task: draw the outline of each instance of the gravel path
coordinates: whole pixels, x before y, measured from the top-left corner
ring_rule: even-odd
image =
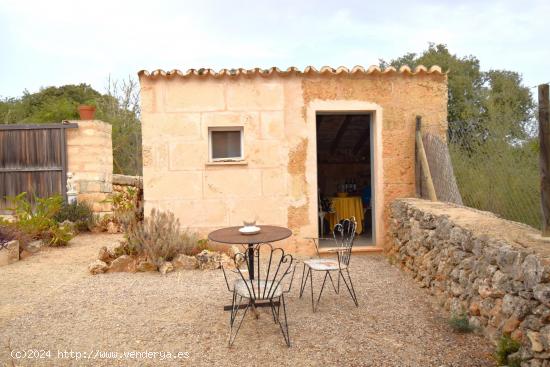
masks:
[[[351,269],[360,305],[357,309],[346,292],[336,296],[330,287],[326,288],[317,313],[312,313],[309,298],[298,299],[298,290],[301,271],[297,275],[293,289],[287,300],[292,347],[288,350],[277,326],[272,321],[267,309],[262,309],[259,321],[248,314],[232,349],[227,348],[228,314],[222,311],[222,305],[230,303],[231,297],[225,287],[221,271],[181,271],[164,276],[154,273],[88,275],[87,265],[96,255],[101,246],[115,244],[120,235],[87,234],[76,237],[69,248],[49,249],[18,263],[0,268],[0,360],[4,365],[27,366],[231,366],[235,365],[264,366],[492,366],[492,346],[481,337],[472,334],[462,335],[453,333],[447,323],[446,314],[437,308],[433,299],[404,273],[388,264],[385,258],[378,255],[354,256]],[[133,357],[112,359],[104,352],[133,352],[181,352],[180,359],[164,359],[160,354],[150,359]],[[50,358],[10,360],[8,340],[12,350],[50,350]],[[101,352],[95,359],[85,359],[84,354],[94,354]],[[67,358],[60,358],[63,351],[67,351]],[[317,274],[317,290],[321,279]]]

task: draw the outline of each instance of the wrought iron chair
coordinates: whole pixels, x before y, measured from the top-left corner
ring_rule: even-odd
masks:
[[[295,269],[294,259],[290,254],[286,254],[282,248],[273,248],[268,242],[254,246],[254,279],[250,279],[249,265],[249,258],[247,253],[236,253],[233,258],[236,268],[234,272],[239,274],[239,279],[234,281],[231,286],[226,273],[226,269],[222,266],[227,288],[233,295],[230,318],[229,346],[232,346],[247,312],[250,307],[255,311],[257,307],[270,307],[274,322],[279,325],[286,343],[290,348],[290,340],[288,327],[285,294],[291,290]],[[292,274],[288,287],[283,281],[291,272]],[[242,263],[247,263],[247,269],[241,269],[238,265]],[[240,309],[244,309],[240,317],[239,313]]]
[[[354,303],[358,308],[358,302],[349,271],[349,267],[356,227],[356,221],[354,217],[343,220],[335,225],[333,233],[335,244],[335,248],[329,251],[337,253],[336,259],[332,258],[321,258],[319,252],[319,245],[313,238],[318,257],[315,259],[305,260],[304,263],[299,297],[301,298],[306,287],[308,278],[310,279],[311,295],[313,312],[315,312],[321,298],[326,281],[328,277],[335,291],[339,295],[340,285],[340,278],[343,280]],[[313,271],[325,272],[325,276],[316,303],[314,302],[313,275]],[[331,272],[338,272],[337,284],[335,286]]]

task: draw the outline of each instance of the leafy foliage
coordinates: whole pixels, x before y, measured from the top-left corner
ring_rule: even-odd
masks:
[[[92,210],[88,204],[84,202],[79,203],[75,202],[74,203],[68,204],[64,203],[60,209],[54,217],[57,222],[61,223],[67,220],[74,222],[76,226],[79,231],[85,231],[90,229],[93,223],[93,214]]]
[[[109,79],[106,94],[101,94],[86,84],[70,85],[43,88],[35,93],[24,92],[21,98],[6,98],[0,101],[0,123],[8,124],[21,123],[47,123],[78,119],[78,113],[77,109],[80,104],[91,104],[97,107],[97,118],[113,125],[112,126],[114,172],[135,175],[141,174],[141,132],[138,85],[135,80],[130,78],[122,81],[113,81]]]
[[[537,130],[534,118],[534,104],[530,90],[522,84],[522,78],[518,73],[505,70],[480,71],[480,61],[474,56],[458,56],[450,53],[446,46],[441,44],[430,44],[427,50],[420,54],[410,53],[389,62],[381,60],[381,67],[408,65],[414,67],[421,64],[427,66],[438,65],[448,72],[448,99],[449,147],[455,175],[465,205],[476,208],[493,212],[507,219],[518,221],[536,227],[540,225],[539,203],[538,142],[535,138]]]
[[[471,326],[469,322],[468,317],[466,314],[461,314],[459,315],[452,315],[449,321],[449,324],[454,331],[460,333],[468,333],[473,331],[473,327]]]
[[[35,204],[33,205],[27,198],[27,193],[23,192],[16,196],[8,196],[7,200],[11,202],[13,206],[8,209],[14,211],[15,222],[17,227],[35,239],[42,233],[46,231],[55,224],[54,216],[60,211],[63,200],[61,196],[55,196],[44,198],[34,197]]]
[[[508,335],[503,335],[499,340],[495,354],[495,357],[497,361],[498,365],[503,366],[501,365],[506,365],[510,362],[517,364],[517,361],[509,361],[509,356],[514,353],[518,351],[521,346],[519,342],[513,339]]]
[[[389,66],[398,67],[405,65],[412,67],[423,65],[427,67],[438,65],[448,72],[448,117],[451,139],[454,132],[460,131],[463,138],[469,139],[487,135],[490,130],[486,128],[488,124],[496,124],[503,127],[511,138],[525,138],[528,132],[532,134],[534,130],[532,118],[534,111],[534,105],[530,89],[522,85],[522,78],[518,73],[504,70],[491,70],[486,72],[480,71],[480,61],[474,56],[470,55],[461,57],[450,53],[446,45],[430,43],[428,49],[421,54],[410,53],[388,62],[380,59],[380,66],[384,68]],[[478,134],[465,134],[472,131]]]
[[[18,231],[20,231],[30,238],[44,240],[47,245],[54,246],[59,246],[66,245],[73,236],[70,229],[64,226],[60,226],[54,218],[58,214],[61,209],[63,200],[59,195],[46,198],[42,198],[34,197],[34,203],[28,200],[27,193],[23,192],[16,196],[10,196],[6,198],[14,205],[8,209],[13,210],[15,220],[12,222],[3,222],[2,225],[7,226],[12,226]]]

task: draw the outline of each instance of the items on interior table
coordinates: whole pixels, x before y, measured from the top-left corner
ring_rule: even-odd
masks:
[[[355,179],[345,179],[344,183],[339,183],[337,186],[337,193],[347,193],[349,194],[357,192],[357,184]]]

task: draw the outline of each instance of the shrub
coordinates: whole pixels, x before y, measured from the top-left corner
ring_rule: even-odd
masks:
[[[149,217],[140,222],[134,221],[130,222],[126,227],[128,245],[127,250],[139,254],[144,254],[154,263],[159,266],[165,261],[171,261],[179,254],[193,255],[197,252],[199,244],[196,235],[181,231],[179,221],[171,212],[161,212],[153,209]]]
[[[462,314],[456,315],[451,316],[450,321],[449,319],[449,324],[453,330],[454,331],[460,333],[467,333],[472,332],[474,328],[470,325],[467,314],[463,313]]]
[[[68,244],[68,243],[74,236],[70,228],[64,226],[54,225],[47,230],[42,233],[41,236],[42,239],[46,245],[55,247],[60,246],[64,246]]]
[[[115,192],[109,200],[112,204],[114,213],[114,218],[120,223],[125,226],[134,221],[139,221],[143,220],[143,210],[140,199],[140,190],[129,186],[121,191]]]
[[[34,197],[34,206],[27,198],[27,193],[23,192],[16,196],[8,196],[7,199],[14,205],[8,209],[14,211],[15,223],[16,226],[31,237],[36,238],[43,232],[47,230],[55,224],[54,216],[58,213],[61,208],[63,201],[62,197],[58,195],[46,198]]]
[[[73,236],[69,228],[60,227],[54,218],[60,211],[63,203],[62,196],[56,195],[51,197],[43,198],[34,197],[34,204],[29,201],[25,192],[15,196],[8,196],[7,199],[12,202],[13,206],[8,209],[13,210],[15,220],[12,222],[3,221],[3,225],[12,228],[23,233],[31,239],[43,239],[48,245],[55,246],[66,245]]]
[[[513,339],[508,335],[503,335],[500,339],[497,345],[497,348],[495,353],[495,357],[497,361],[498,365],[505,365],[514,363],[517,365],[519,361],[515,358],[508,360],[510,355],[518,351],[521,345],[519,342]]]
[[[93,213],[91,208],[86,202],[76,203],[68,204],[63,204],[60,210],[54,217],[57,222],[61,223],[67,220],[75,223],[76,227],[79,231],[85,231],[90,229],[93,223]]]

